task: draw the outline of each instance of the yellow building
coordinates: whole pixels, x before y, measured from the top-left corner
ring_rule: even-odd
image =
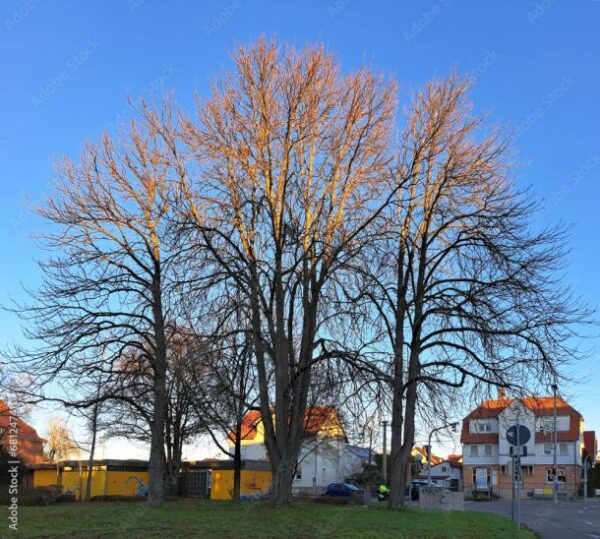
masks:
[[[109,459],[94,461],[91,470],[92,477],[91,490],[91,497],[104,496],[146,496],[149,481],[148,466],[147,461],[133,460],[116,460]],[[30,466],[33,476],[33,486],[38,487],[56,485],[61,485],[63,492],[72,492],[79,500],[85,497],[88,474],[88,460],[74,460],[57,463],[45,463]]]
[[[185,468],[181,476],[180,491],[181,495],[193,497],[204,497],[216,500],[229,500],[233,498],[234,482],[234,468],[232,460],[211,459],[200,461],[184,463]],[[271,489],[272,475],[270,464],[264,461],[246,461],[241,462],[240,494],[242,498],[257,498],[267,495]]]

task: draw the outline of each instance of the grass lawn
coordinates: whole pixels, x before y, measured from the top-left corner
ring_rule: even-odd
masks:
[[[168,501],[163,508],[153,510],[138,502],[105,502],[60,504],[47,507],[20,507],[18,534],[7,534],[6,526],[0,533],[0,537],[131,538],[161,538],[165,539],[190,537],[207,538],[299,538],[390,537],[448,538],[452,537],[479,538],[500,538],[517,537],[510,520],[492,515],[473,512],[446,512],[410,510],[390,512],[380,505],[369,508],[305,503],[282,509],[275,509],[263,502],[245,502],[239,504],[188,499],[180,501]],[[530,539],[535,535],[522,532],[520,537]]]

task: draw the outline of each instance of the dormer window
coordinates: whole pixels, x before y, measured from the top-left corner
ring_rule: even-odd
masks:
[[[483,422],[479,422],[476,424],[476,428],[477,432],[482,433],[491,433],[492,431],[492,427],[491,422],[487,421]]]

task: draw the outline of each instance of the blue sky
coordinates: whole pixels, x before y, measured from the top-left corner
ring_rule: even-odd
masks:
[[[574,225],[564,279],[594,307],[600,298],[598,267],[600,260],[600,136],[600,31],[600,0],[428,0],[408,2],[362,2],[351,0],[287,2],[236,0],[196,2],[145,0],[115,0],[92,3],[72,1],[8,0],[0,4],[0,237],[4,254],[0,270],[0,303],[5,303],[10,294],[19,297],[20,282],[35,283],[39,277],[33,259],[39,255],[30,234],[40,226],[27,210],[28,204],[40,201],[52,178],[52,162],[57,155],[76,154],[86,138],[94,138],[127,117],[127,97],[139,98],[174,90],[180,103],[189,104],[195,92],[205,93],[211,79],[230,66],[228,52],[238,44],[265,35],[300,44],[320,40],[337,55],[346,70],[366,62],[399,80],[402,96],[432,77],[443,76],[453,69],[474,76],[473,98],[478,112],[490,111],[492,121],[515,131],[519,184],[531,186],[544,203],[538,224],[562,222]],[[600,364],[594,352],[590,360],[573,368],[582,383],[562,389],[586,418],[586,427],[600,429]],[[12,315],[0,312],[0,342],[20,339],[19,323]],[[584,346],[599,349],[600,339],[585,342]],[[44,433],[42,416],[35,418]]]

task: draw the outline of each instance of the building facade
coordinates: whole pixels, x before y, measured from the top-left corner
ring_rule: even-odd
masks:
[[[329,483],[342,482],[347,477],[361,471],[365,460],[365,450],[349,445],[340,417],[335,407],[327,406],[317,406],[306,409],[303,439],[292,488],[297,493],[321,494]],[[264,428],[259,411],[250,411],[245,416],[242,423],[241,458],[245,460],[269,460],[264,434]],[[232,450],[235,442],[231,433],[227,441]],[[366,452],[368,461],[368,448]]]
[[[428,474],[427,465],[415,479],[420,480],[427,480],[431,477],[431,481],[434,485],[457,491],[462,489],[462,455],[449,455],[447,459],[443,459],[435,464],[432,458],[431,475]]]
[[[555,397],[527,397],[519,399],[510,399],[501,395],[498,400],[486,400],[463,420],[461,439],[463,446],[463,478],[465,491],[483,491],[507,498],[512,497],[512,468],[511,445],[507,437],[508,428],[518,425],[525,427],[530,434],[528,441],[518,440],[526,447],[527,455],[521,458],[521,472],[522,480],[520,492],[523,497],[532,494],[548,494],[552,492],[553,481]],[[576,496],[580,486],[582,470],[581,463],[583,444],[583,419],[580,413],[561,398],[556,398],[556,456],[559,491],[571,496]]]

